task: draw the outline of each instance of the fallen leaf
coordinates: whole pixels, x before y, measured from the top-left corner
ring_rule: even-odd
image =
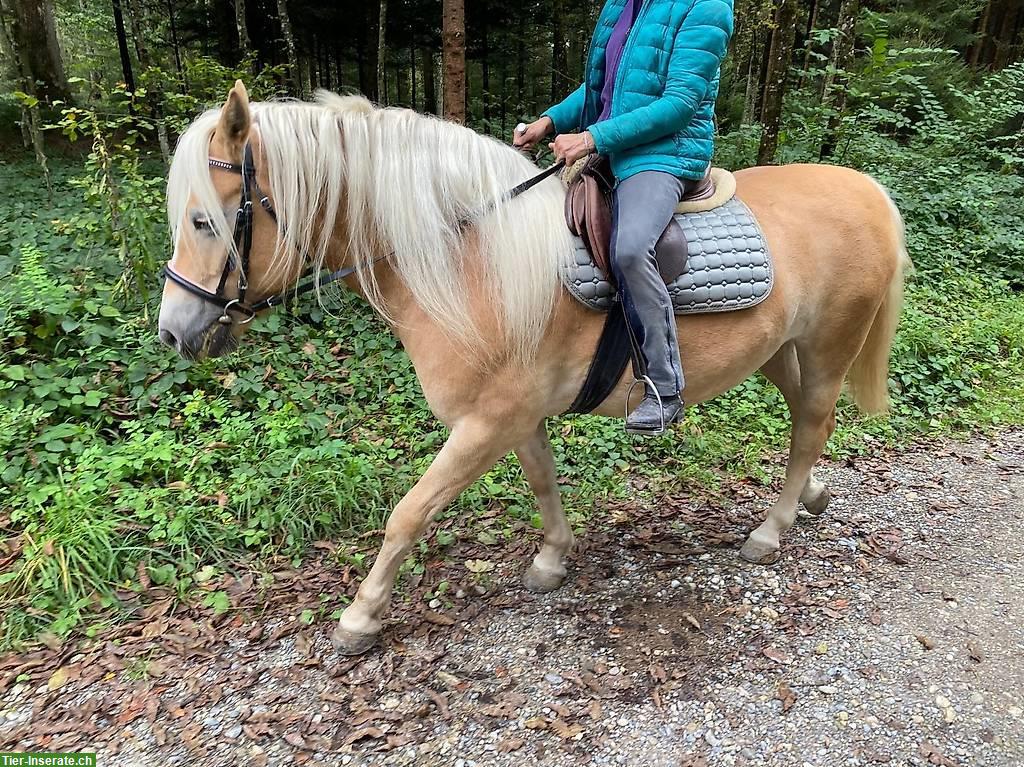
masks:
[[[789,663],[789,658],[785,652],[778,648],[772,647],[763,648],[763,654],[770,659],[781,664]]]
[[[923,646],[925,650],[930,650],[934,649],[936,645],[934,641],[927,636],[918,634],[915,637],[919,643]]]
[[[491,571],[495,569],[495,564],[489,560],[471,559],[464,564],[469,571],[477,574]]]
[[[980,650],[974,642],[968,640],[967,647],[969,657],[976,662],[980,663],[983,660],[983,656]]]
[[[344,740],[344,745],[350,745],[360,740],[368,738],[378,739],[384,737],[384,732],[379,727],[371,727],[360,728],[350,733]]]
[[[582,726],[576,723],[569,725],[560,718],[556,718],[550,724],[550,728],[560,737],[565,740],[571,739],[583,732]]]
[[[549,705],[549,708],[557,714],[564,719],[570,719],[571,713],[567,706],[560,704],[554,703]]]
[[[784,681],[779,683],[776,692],[776,698],[781,701],[783,713],[787,713],[793,706],[797,700],[797,696],[787,683]]]
[[[540,730],[547,729],[548,725],[548,721],[542,717],[536,716],[526,720],[524,724],[527,729]]]
[[[499,742],[497,746],[497,751],[504,754],[512,752],[521,748],[526,742],[521,738],[508,738],[510,739],[505,739]]]
[[[447,615],[442,614],[431,610],[425,610],[423,614],[424,620],[432,624],[442,626],[449,626],[454,625],[455,620]]]
[[[456,676],[448,672],[440,670],[435,673],[436,678],[446,687],[451,690],[456,691],[461,690],[466,684]]]
[[[696,630],[699,631],[702,629],[701,623],[690,613],[684,611],[682,615],[685,620]]]
[[[291,733],[287,733],[284,737],[284,740],[291,745],[297,748],[306,749],[309,747],[301,734],[296,732]]]
[[[445,696],[433,690],[427,689],[425,692],[429,698],[433,701],[437,708],[443,719],[447,720],[451,719],[451,715],[447,701]]]
[[[601,719],[603,714],[602,707],[599,701],[595,699],[592,699],[588,707],[588,714],[595,722]]]
[[[927,759],[928,763],[942,767],[959,767],[959,764],[951,758],[946,756],[938,749],[934,745],[927,741],[923,741],[918,747],[918,751],[921,756]]]
[[[51,691],[61,688],[68,680],[68,671],[66,667],[60,667],[49,677],[47,684],[47,689]]]

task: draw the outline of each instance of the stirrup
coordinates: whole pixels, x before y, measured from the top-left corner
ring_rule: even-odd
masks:
[[[661,424],[660,433],[664,433],[666,429],[664,405],[661,396],[653,382],[647,375],[643,375],[635,379],[629,387],[627,391],[625,402],[625,418],[628,419],[630,412],[629,403],[633,389],[639,384],[643,383],[647,392],[653,393],[657,400],[661,419]]]

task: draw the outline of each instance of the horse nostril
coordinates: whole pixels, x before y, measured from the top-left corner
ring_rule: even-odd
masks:
[[[164,329],[160,329],[158,334],[162,343],[172,348],[177,349],[178,345],[178,340],[174,334],[168,330]]]

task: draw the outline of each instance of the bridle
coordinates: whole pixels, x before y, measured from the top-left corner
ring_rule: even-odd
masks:
[[[228,253],[216,290],[212,292],[178,272],[168,262],[160,274],[188,292],[223,309],[218,321],[221,325],[232,325],[236,321],[231,312],[245,315],[238,323],[246,326],[262,311],[278,306],[301,295],[341,280],[355,273],[359,267],[355,265],[317,276],[310,270],[304,273],[299,284],[289,290],[278,293],[251,304],[246,302],[253,230],[254,198],[258,198],[261,207],[277,225],[278,217],[268,196],[259,186],[252,147],[246,142],[241,165],[209,157],[209,168],[240,174],[242,181],[241,193],[233,230],[234,251]],[[508,191],[505,201],[513,199],[558,171],[565,163],[559,162]],[[236,297],[228,298],[224,291],[229,277],[239,266],[236,255],[240,258]],[[388,256],[378,256],[369,263],[374,264]],[[487,211],[477,211],[477,216]],[[468,219],[463,221],[464,225],[470,223]]]
[[[217,321],[226,326],[235,322],[232,312],[244,315],[239,324],[248,324],[262,311],[285,303],[290,299],[343,279],[356,272],[358,267],[350,266],[315,277],[309,271],[302,275],[303,282],[288,290],[273,295],[252,304],[246,302],[253,233],[254,199],[258,199],[260,206],[277,225],[278,216],[268,196],[258,184],[252,146],[247,143],[244,148],[242,165],[210,157],[209,168],[241,174],[242,188],[233,230],[234,251],[228,254],[215,291],[210,291],[177,271],[168,263],[160,274],[188,292],[221,308],[223,312]],[[237,296],[230,299],[224,292],[230,274],[239,267],[239,259],[241,267],[238,271]]]

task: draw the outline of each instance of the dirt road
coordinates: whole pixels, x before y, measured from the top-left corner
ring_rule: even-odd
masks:
[[[453,528],[456,541],[444,548],[435,539],[424,571],[407,576],[382,646],[359,659],[339,659],[329,649],[329,594],[354,589],[353,568],[329,563],[273,573],[273,587],[251,574],[218,583],[230,596],[234,609],[219,619],[202,610],[175,614],[172,601],[155,589],[136,608],[142,619],[87,645],[54,647],[0,660],[0,750],[97,750],[101,765],[488,765],[691,767],[718,765],[921,765],[1021,767],[1024,756],[1024,432],[1010,432],[994,438],[923,446],[913,452],[825,464],[819,475],[833,487],[833,504],[823,519],[802,521],[786,539],[782,561],[770,567],[744,565],[736,556],[739,541],[765,511],[771,489],[737,482],[719,496],[666,498],[652,508],[618,503],[601,510],[605,523],[582,534],[565,588],[539,598],[524,593],[517,580],[538,538],[522,525],[512,547],[476,530]]]

